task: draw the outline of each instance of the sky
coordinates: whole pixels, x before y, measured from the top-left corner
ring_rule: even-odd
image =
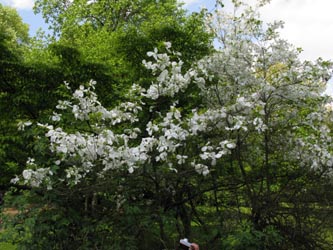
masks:
[[[314,60],[320,56],[324,59],[333,60],[333,17],[332,13],[333,7],[333,0],[271,0],[271,3],[264,7],[261,11],[261,15],[264,21],[269,22],[276,20],[281,20],[285,22],[284,28],[280,31],[282,36],[297,47],[301,47],[304,51],[301,55],[301,59],[310,60]],[[40,15],[34,16],[32,9],[35,0],[0,0],[0,3],[14,7],[18,10],[24,22],[30,24],[30,34],[34,35],[40,26],[43,30],[47,30],[47,26]],[[209,11],[214,9],[215,0],[182,0],[184,7],[190,11],[198,11],[202,7],[206,7]],[[231,0],[224,0],[224,2],[227,7]],[[255,0],[245,0],[245,2],[255,2]],[[333,94],[333,83],[331,89]]]

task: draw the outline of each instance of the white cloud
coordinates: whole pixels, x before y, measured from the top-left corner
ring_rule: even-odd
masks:
[[[265,21],[281,20],[285,22],[285,26],[281,31],[281,36],[297,47],[303,48],[302,59],[313,60],[319,57],[326,59],[333,59],[333,48],[332,44],[333,38],[333,17],[332,13],[333,5],[333,0],[272,0],[270,4],[264,7],[261,12],[262,16]]]
[[[31,10],[34,5],[34,0],[3,0],[5,1],[0,1],[2,2],[6,5],[8,5],[17,9],[22,10]]]

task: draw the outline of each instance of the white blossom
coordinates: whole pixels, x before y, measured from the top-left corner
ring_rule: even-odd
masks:
[[[204,176],[208,175],[209,174],[209,170],[208,166],[201,164],[195,164],[195,171],[198,173],[203,175]]]
[[[25,121],[27,122],[20,121],[19,123],[18,121],[17,127],[18,125],[18,130],[20,131],[24,131],[26,126],[27,127],[28,127],[32,125],[32,122],[30,121]]]

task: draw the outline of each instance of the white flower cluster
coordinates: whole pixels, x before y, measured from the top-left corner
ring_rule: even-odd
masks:
[[[38,187],[43,183],[45,183],[48,189],[52,189],[52,187],[50,184],[50,180],[49,176],[53,175],[52,170],[51,172],[49,168],[38,168],[35,170],[31,169],[36,167],[35,160],[34,158],[28,158],[27,163],[26,163],[29,168],[24,170],[22,173],[23,181],[24,179],[24,184],[29,184],[33,187]],[[20,180],[18,176],[17,176],[11,180],[11,183],[16,183]]]
[[[155,100],[162,96],[174,97],[179,91],[184,91],[192,81],[198,79],[196,71],[192,69],[188,70],[185,74],[182,74],[182,67],[183,63],[180,59],[178,62],[174,61],[171,61],[169,55],[166,53],[158,53],[158,51],[155,47],[154,51],[152,51],[147,53],[148,56],[154,58],[155,62],[143,60],[143,64],[144,64],[146,68],[151,70],[154,76],[157,76],[156,81],[152,83],[145,93],[142,93],[142,95],[148,98]],[[170,43],[166,43],[167,50],[171,53],[170,49],[171,45]],[[172,53],[175,55],[179,56],[179,53]]]
[[[135,115],[141,110],[141,106],[136,103],[129,102],[125,102],[120,105],[114,109],[108,110],[97,100],[97,96],[94,91],[96,83],[95,81],[90,81],[86,89],[82,84],[73,94],[73,101],[60,101],[56,108],[60,110],[65,110],[70,107],[75,118],[75,119],[82,120],[90,120],[91,116],[100,115],[101,119],[109,122],[113,125],[126,121],[134,122],[138,120]],[[60,115],[56,113],[52,117],[52,121],[60,121]]]
[[[231,149],[234,149],[236,146],[236,144],[232,142],[228,141],[224,141],[220,142],[218,147],[216,147],[210,146],[210,142],[205,145],[205,146],[201,148],[202,153],[200,154],[200,158],[204,160],[211,160],[211,165],[214,166],[216,165],[216,161],[224,155],[229,154]]]
[[[18,124],[18,130],[23,131],[24,131],[26,127],[28,127],[32,125],[32,122],[31,121],[27,121],[23,122],[24,121],[19,121]]]

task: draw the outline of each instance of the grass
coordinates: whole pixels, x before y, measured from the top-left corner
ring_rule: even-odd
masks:
[[[3,242],[2,244],[0,241],[0,249],[7,250],[16,250],[17,248],[13,245],[9,243]]]

